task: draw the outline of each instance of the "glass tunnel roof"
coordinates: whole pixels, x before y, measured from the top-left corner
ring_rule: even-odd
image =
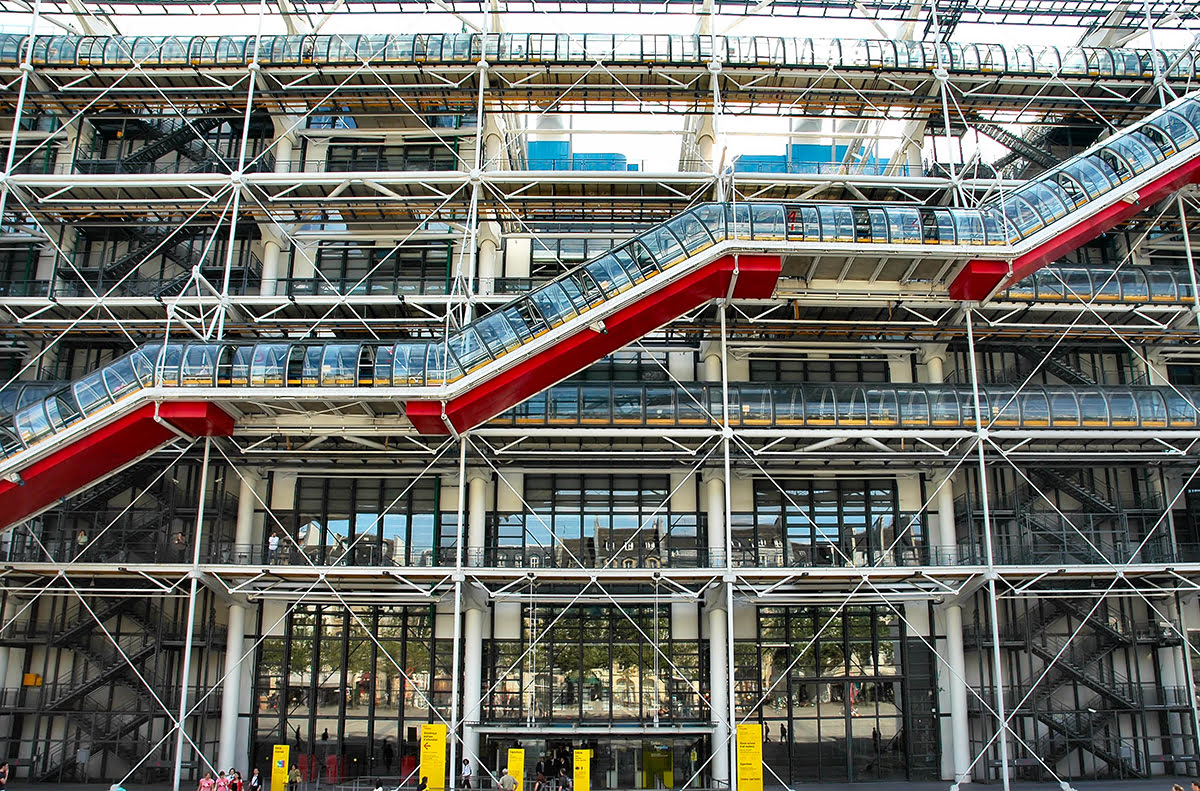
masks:
[[[631,239],[448,334],[445,340],[309,345],[291,343],[149,344],[0,422],[0,429],[7,434],[5,456],[20,451],[145,387],[436,387],[456,382],[634,288],[689,261],[698,262],[710,247],[731,240],[758,243],[823,243],[855,245],[955,245],[966,248],[1006,250],[1075,211],[1087,211],[1087,204],[1129,190],[1127,183],[1163,163],[1189,160],[1181,154],[1200,142],[1200,93],[1181,99],[1008,193],[1001,193],[977,208],[963,209],[823,203],[708,203],[699,205]]]
[[[1172,79],[1196,79],[1200,53],[1178,50],[1035,46],[875,39],[791,38],[748,36],[569,34],[462,34],[282,35],[261,37],[256,54],[254,36],[37,36],[31,52],[32,64],[41,66],[154,67],[244,66],[254,60],[263,66],[395,64],[514,63],[594,63],[598,58],[620,64],[698,64],[716,60],[732,66],[821,67],[928,71],[940,66],[950,72],[1129,78],[1145,79],[1158,72]],[[29,44],[27,35],[0,34],[0,63],[20,63]]]

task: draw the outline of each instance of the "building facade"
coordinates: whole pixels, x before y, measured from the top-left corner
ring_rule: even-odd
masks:
[[[492,784],[515,746],[535,760],[590,748],[595,789],[736,786],[735,725],[760,724],[766,785],[867,780],[976,782],[1195,775],[1200,770],[1194,645],[1200,645],[1200,364],[1195,260],[1200,138],[1196,10],[1106,2],[1052,10],[1033,0],[899,7],[887,3],[598,5],[440,2],[269,4],[3,2],[11,23],[0,36],[5,167],[0,189],[0,367],[0,555],[0,751],[23,782],[193,782],[207,770],[268,768],[280,744],[310,781],[417,777],[420,725],[446,723],[450,773],[466,759],[478,781]],[[598,18],[625,32],[584,35]],[[552,32],[523,33],[536,11]]]

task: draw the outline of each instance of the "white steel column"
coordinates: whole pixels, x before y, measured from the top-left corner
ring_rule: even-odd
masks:
[[[489,295],[495,293],[495,284],[498,268],[500,237],[500,228],[498,223],[490,222],[480,223],[478,232],[479,240],[478,260],[476,276],[477,280],[476,294],[483,295]]]
[[[238,722],[242,693],[242,658],[244,653],[246,610],[244,605],[231,603],[228,608],[227,633],[217,767],[219,771],[238,765],[243,765],[247,755],[244,744],[242,750],[238,749]],[[253,541],[254,515],[256,500],[253,475],[247,471],[241,476],[234,546],[234,559],[250,547]]]
[[[277,289],[278,274],[282,248],[280,244],[273,239],[269,238],[264,241],[261,279],[260,286],[260,296],[274,296]]]
[[[303,169],[297,164],[293,168],[293,162],[295,137],[290,128],[291,119],[286,118],[280,119],[276,118],[275,123],[276,138],[273,145],[275,154],[274,173],[286,173]],[[261,296],[272,296],[276,295],[280,259],[282,248],[278,241],[264,232],[264,241],[260,290]]]
[[[956,785],[971,782],[971,754],[969,746],[968,693],[966,682],[966,668],[962,627],[962,604],[953,603],[944,607],[944,625],[946,641],[946,652],[944,657],[940,657],[946,668],[945,684],[949,692],[951,737],[951,752],[953,760],[954,781]],[[952,484],[948,478],[937,491],[937,515],[934,539],[938,547],[951,547],[955,544],[956,530],[954,519],[954,500]],[[947,557],[946,562],[953,562],[953,557]]]
[[[709,667],[710,715],[712,726],[712,747],[711,774],[713,787],[728,785],[730,777],[730,729],[727,719],[729,704],[727,688],[728,662],[727,596],[724,589],[729,583],[724,583],[709,596],[706,606],[709,642]],[[705,477],[706,508],[707,512],[709,561],[712,566],[724,565],[724,554],[727,550],[724,543],[725,529],[724,479],[719,475],[711,474]],[[709,357],[705,362],[708,371]]]
[[[463,702],[463,758],[471,762],[473,771],[479,771],[479,734],[475,726],[480,720],[482,685],[484,603],[473,596],[465,596],[463,645],[464,667]],[[467,521],[468,533],[466,566],[484,566],[485,521],[487,509],[486,493],[489,476],[485,470],[470,470],[468,474],[468,504]],[[452,781],[457,782],[461,774],[461,766],[450,767]]]
[[[956,604],[945,607],[946,655],[944,660],[948,668],[947,682],[950,694],[951,739],[955,785],[971,782],[971,753],[969,743],[968,699],[966,681],[966,666],[963,642],[962,607]]]

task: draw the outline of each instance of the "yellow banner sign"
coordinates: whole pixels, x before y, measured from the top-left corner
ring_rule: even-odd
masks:
[[[447,726],[443,723],[428,723],[421,725],[419,779],[425,780],[429,791],[443,791],[446,787],[446,766]]]
[[[511,748],[508,752],[508,762],[507,766],[509,774],[513,777],[516,782],[515,791],[523,791],[525,752],[523,748]]]
[[[737,783],[739,791],[763,791],[762,732],[761,723],[738,723],[736,738]]]
[[[286,744],[273,746],[270,780],[270,788],[275,791],[287,788],[287,781],[289,770],[290,747]]]
[[[573,769],[573,779],[574,791],[590,791],[590,773],[591,749],[578,749],[574,750]]]

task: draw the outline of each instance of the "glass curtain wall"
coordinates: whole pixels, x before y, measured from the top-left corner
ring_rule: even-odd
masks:
[[[408,775],[417,765],[419,724],[434,721],[433,710],[449,719],[452,658],[451,640],[436,637],[434,608],[393,606],[348,608],[338,605],[298,605],[277,624],[265,611],[261,629],[281,634],[264,638],[260,650],[253,701],[253,766],[268,766],[273,744],[287,743],[305,778]]]
[[[935,779],[938,766],[936,747],[936,683],[924,641],[909,638],[901,618],[889,607],[849,607],[841,610],[813,607],[763,607],[758,610],[755,639],[739,639],[735,642],[736,702],[739,720],[762,722],[767,784],[843,780]],[[924,670],[910,679],[905,674],[906,661]]]
[[[732,525],[734,565],[757,567],[872,565],[892,565],[917,559],[925,544],[924,522],[918,514],[900,512],[896,480],[834,479],[800,480],[755,480],[754,513],[734,513]]]
[[[634,568],[649,567],[693,567],[700,564],[706,539],[696,511],[673,511],[670,503],[671,481],[667,475],[530,475],[525,478],[524,498],[529,507],[529,511],[494,511],[489,526],[489,562],[499,566],[525,564],[533,566]]]

